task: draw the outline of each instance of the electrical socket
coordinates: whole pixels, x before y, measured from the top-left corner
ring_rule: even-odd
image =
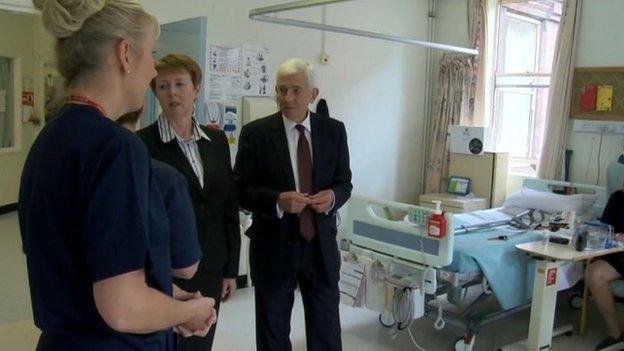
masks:
[[[604,134],[615,134],[616,130],[616,126],[615,125],[605,124],[599,128],[601,133]]]
[[[324,65],[328,65],[330,62],[330,56],[328,54],[324,53],[322,54],[321,54],[319,59],[320,63]]]

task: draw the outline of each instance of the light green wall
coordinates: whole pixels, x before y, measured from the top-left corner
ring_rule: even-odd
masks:
[[[35,88],[35,102],[38,116],[42,118],[42,108],[43,80],[40,76],[42,60],[51,54],[51,39],[43,31],[38,17],[31,15],[24,15],[4,11],[0,11],[0,30],[2,34],[2,40],[0,40],[0,52],[8,53],[21,59],[21,70],[23,78],[32,78]],[[17,202],[19,186],[19,180],[26,155],[42,125],[36,126],[29,124],[21,124],[21,118],[17,120],[21,127],[21,145],[13,152],[0,151],[0,206]],[[37,50],[42,47],[47,47],[46,51]]]

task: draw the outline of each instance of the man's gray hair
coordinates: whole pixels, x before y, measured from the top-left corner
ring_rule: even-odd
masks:
[[[292,58],[283,62],[280,66],[277,72],[277,77],[295,74],[302,73],[306,76],[308,83],[311,88],[316,88],[315,82],[314,71],[313,65],[309,62],[303,59],[297,58]]]

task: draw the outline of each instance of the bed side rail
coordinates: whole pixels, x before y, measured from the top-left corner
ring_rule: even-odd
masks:
[[[453,214],[445,213],[446,225],[446,236],[441,239],[427,236],[426,219],[430,215],[431,209],[402,203],[353,195],[349,201],[348,220],[352,225],[351,240],[353,244],[368,249],[393,257],[421,264],[425,266],[442,267],[452,263],[454,234],[453,229]]]

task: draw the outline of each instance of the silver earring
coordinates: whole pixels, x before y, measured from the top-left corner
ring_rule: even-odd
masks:
[[[126,73],[129,74],[130,74],[130,70],[127,70]]]

